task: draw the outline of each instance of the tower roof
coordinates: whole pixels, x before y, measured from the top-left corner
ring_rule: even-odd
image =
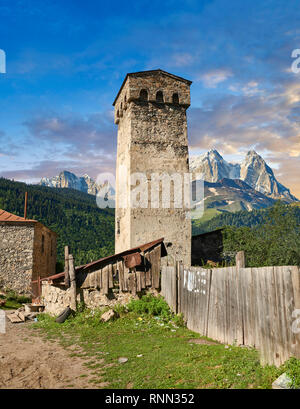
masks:
[[[179,81],[184,82],[189,85],[191,85],[192,83],[193,82],[184,78],[167,72],[160,69],[155,69],[157,70],[139,71],[141,72],[127,73],[127,74],[124,80],[116,97],[113,103],[113,107],[114,106],[126,82],[128,77],[137,77],[146,76],[150,74],[156,74],[160,73],[161,74],[172,78]]]

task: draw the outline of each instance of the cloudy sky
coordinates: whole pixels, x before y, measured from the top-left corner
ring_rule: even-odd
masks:
[[[160,68],[193,81],[191,92],[192,104],[188,112],[190,155],[198,154],[215,147],[227,160],[240,161],[249,149],[255,149],[273,168],[278,179],[300,198],[300,75],[291,70],[293,50],[300,49],[300,1],[282,0],[189,0],[183,1],[163,0],[116,1],[76,0],[0,0],[0,48],[6,52],[6,74],[0,74],[0,176],[36,183],[42,176],[53,176],[66,169],[81,175],[85,173],[95,177],[101,172],[114,171],[117,129],[113,122],[113,101],[127,72]]]

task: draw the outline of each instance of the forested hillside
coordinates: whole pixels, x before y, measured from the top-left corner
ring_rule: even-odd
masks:
[[[250,267],[290,265],[300,265],[300,211],[299,207],[293,207],[288,205],[284,205],[278,202],[263,214],[263,224],[257,224],[251,227],[240,227],[230,226],[225,228],[223,232],[223,241],[225,254],[235,253],[241,250],[245,251],[246,259],[246,266]]]
[[[76,266],[114,253],[114,209],[98,209],[96,202],[95,197],[72,189],[56,189],[35,185],[28,185],[22,183],[0,178],[0,208],[20,216],[24,216],[24,199],[25,191],[28,191],[28,206],[27,217],[39,221],[54,231],[58,234],[58,261],[62,263],[64,256],[64,246],[69,245],[74,255]]]
[[[253,210],[251,212],[247,211],[239,211],[234,213],[226,212],[211,219],[207,221],[202,223],[198,220],[192,220],[192,227],[193,235],[200,234],[207,232],[212,231],[225,226],[232,226],[239,227],[243,226],[252,227],[260,225],[265,223],[273,207],[267,209]],[[292,205],[287,206],[291,208],[291,212],[300,224],[300,207],[296,205],[292,204]]]

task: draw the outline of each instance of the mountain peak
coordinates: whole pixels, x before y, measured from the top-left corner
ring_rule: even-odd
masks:
[[[287,188],[277,181],[272,170],[261,156],[256,151],[252,150],[248,151],[244,160],[241,164],[235,164],[227,162],[214,148],[205,154],[198,157],[191,158],[190,165],[190,171],[197,173],[202,173],[205,181],[216,183],[224,178],[229,179],[239,179],[243,181],[252,188],[261,193],[275,199],[281,199],[288,202],[298,201],[290,192],[288,188]]]

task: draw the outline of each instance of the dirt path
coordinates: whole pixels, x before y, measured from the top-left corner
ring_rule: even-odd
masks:
[[[29,323],[12,324],[6,319],[6,334],[0,334],[0,389],[9,388],[25,389],[80,388],[95,388],[93,384],[88,382],[92,377],[89,369],[84,366],[84,362],[81,358],[69,356],[71,351],[67,351],[55,342],[46,341],[40,336],[32,336],[33,330],[29,328]]]

